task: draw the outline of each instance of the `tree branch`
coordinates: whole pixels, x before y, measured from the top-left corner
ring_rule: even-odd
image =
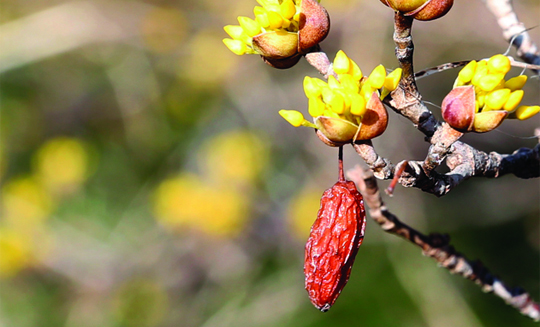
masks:
[[[528,63],[536,65],[540,65],[540,54],[537,46],[531,39],[524,24],[520,22],[513,8],[511,0],[483,0],[488,8],[496,18],[498,23],[502,30],[504,38],[514,46],[517,50],[517,55],[523,60]],[[535,73],[538,73],[538,69],[534,68]]]
[[[370,170],[364,170],[357,165],[353,170],[348,171],[347,175],[358,187],[366,202],[371,217],[387,232],[401,237],[421,248],[424,255],[431,257],[437,261],[439,265],[447,269],[452,273],[457,274],[474,282],[486,292],[491,292],[522,313],[536,321],[540,321],[540,304],[534,301],[529,294],[521,288],[509,288],[478,261],[472,262],[453,248],[449,243],[450,239],[448,235],[443,235],[437,233],[426,235],[403,223],[386,208],[380,195],[376,179]]]

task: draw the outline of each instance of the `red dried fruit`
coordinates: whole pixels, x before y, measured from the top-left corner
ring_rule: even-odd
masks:
[[[358,250],[363,240],[366,222],[362,195],[358,192],[354,183],[344,179],[340,160],[340,178],[333,187],[325,191],[321,199],[321,203],[317,218],[311,229],[310,235],[305,248],[305,260],[304,264],[305,286],[311,301],[316,308],[324,312],[328,311],[334,303],[349,279],[350,273]]]

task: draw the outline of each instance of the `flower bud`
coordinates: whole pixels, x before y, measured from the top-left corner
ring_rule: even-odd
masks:
[[[330,27],[330,21],[329,16],[325,8],[320,3],[315,0],[301,0],[301,7],[299,19],[299,45],[298,49],[300,53],[304,53],[324,40],[328,34]]]
[[[383,104],[375,91],[368,101],[366,105],[366,110],[362,118],[360,130],[353,141],[359,141],[372,139],[376,137],[381,135],[386,129],[388,124],[388,114]]]
[[[324,116],[315,117],[314,121],[320,133],[329,141],[337,145],[342,145],[351,142],[358,131],[359,126],[354,124],[351,122],[343,119]],[[324,139],[323,142],[328,143]]]
[[[282,59],[294,56],[297,52],[298,44],[298,35],[294,33],[282,31],[274,31],[260,34],[253,37],[253,47],[258,54],[267,59]]]
[[[463,86],[454,88],[443,100],[441,108],[443,118],[450,126],[459,131],[464,132],[470,131],[473,125],[475,110],[475,94],[473,86]]]
[[[479,133],[482,133],[490,131],[496,128],[501,124],[508,114],[508,111],[486,111],[475,114],[473,126],[472,131]]]
[[[453,0],[381,0],[381,2],[395,10],[400,12],[407,16],[413,16],[415,19],[425,21],[437,19],[445,15],[451,8],[453,4]]]

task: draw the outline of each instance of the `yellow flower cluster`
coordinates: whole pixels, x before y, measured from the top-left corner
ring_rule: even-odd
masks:
[[[522,120],[529,118],[540,112],[540,106],[519,106],[524,94],[523,87],[527,80],[527,75],[521,75],[505,80],[506,74],[510,71],[511,67],[510,59],[506,56],[501,54],[493,55],[489,60],[473,61],[469,62],[459,73],[454,85],[454,87],[473,85],[475,90],[475,113],[491,111],[504,110],[511,114],[507,118],[516,118]]]
[[[339,136],[340,139],[331,141],[346,142],[352,140],[359,127],[362,123],[371,97],[375,94],[383,98],[396,88],[401,78],[402,69],[398,68],[387,75],[385,67],[381,64],[373,70],[369,76],[365,77],[356,63],[340,50],[334,59],[333,68],[338,77],[330,76],[327,83],[317,78],[305,77],[303,87],[309,102],[308,107],[309,114],[315,118],[315,125],[307,121],[300,112],[293,110],[280,110],[280,115],[295,127],[303,125],[321,130],[323,126],[319,124],[318,117],[326,117],[343,122],[353,128],[345,128],[344,134]]]
[[[295,33],[299,31],[299,22],[300,16],[299,12],[301,0],[256,0],[261,5],[254,7],[255,20],[244,16],[238,16],[239,25],[228,25],[224,27],[225,32],[232,38],[225,38],[223,41],[228,48],[234,53],[238,55],[249,54],[261,54],[253,45],[253,37],[262,33],[273,31],[279,32],[280,42],[296,42],[297,36]]]

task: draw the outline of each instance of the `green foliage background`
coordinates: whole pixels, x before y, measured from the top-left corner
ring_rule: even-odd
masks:
[[[337,179],[336,150],[326,147],[307,129],[294,129],[277,115],[279,109],[307,110],[307,103],[302,90],[302,78],[318,75],[305,61],[284,72],[272,69],[255,56],[235,57],[221,42],[224,24],[235,24],[237,15],[251,16],[255,1],[184,0],[180,1],[13,1],[0,3],[0,170],[1,184],[0,257],[0,326],[19,327],[154,326],[530,326],[534,324],[493,296],[482,293],[477,286],[438,267],[413,246],[381,231],[371,220],[349,282],[335,306],[324,315],[313,308],[303,288],[303,245],[316,214],[318,197]],[[539,300],[540,192],[538,181],[505,176],[499,179],[471,179],[440,199],[413,189],[398,188],[394,197],[386,200],[390,210],[420,231],[449,233],[456,248],[472,259],[478,258],[509,285],[522,286]],[[451,12],[439,21],[414,23],[417,70],[446,62],[489,57],[508,48],[495,21],[480,1],[457,1]],[[322,46],[331,58],[341,48],[367,73],[380,63],[396,68],[392,39],[392,12],[378,1],[322,0],[331,15],[332,29]],[[387,132],[373,142],[380,153],[394,161],[423,158],[428,145],[409,122],[391,112]],[[496,132],[464,136],[464,140],[481,150],[508,153],[520,147],[533,147],[537,141],[530,137],[540,121],[538,116],[526,122],[506,121]],[[418,81],[425,100],[439,105],[458,72],[449,71]],[[513,1],[519,16],[528,28],[537,25],[540,7],[538,1]],[[538,79],[529,79],[524,104],[538,104]],[[362,161],[348,148],[344,160],[348,168]],[[532,29],[531,37],[539,43],[540,30]]]

